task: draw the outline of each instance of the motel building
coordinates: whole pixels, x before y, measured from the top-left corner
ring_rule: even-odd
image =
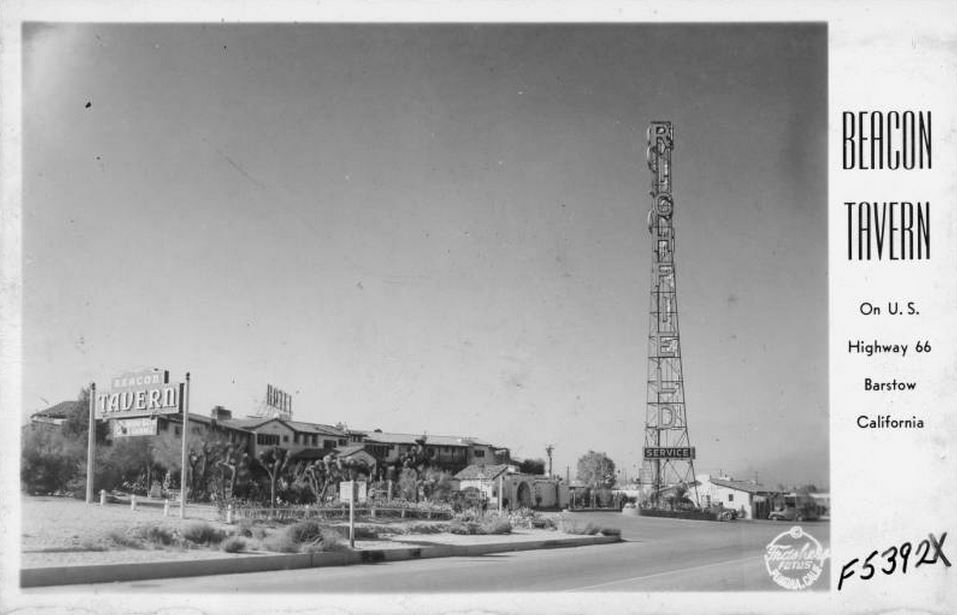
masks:
[[[739,518],[750,519],[767,519],[772,509],[772,498],[776,492],[752,480],[736,480],[727,476],[713,476],[709,474],[700,474],[695,477],[698,483],[697,491],[701,507],[705,508],[722,504],[727,509],[738,510]]]

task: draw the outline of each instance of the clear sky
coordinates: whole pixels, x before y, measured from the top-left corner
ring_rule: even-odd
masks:
[[[328,25],[26,25],[24,35],[24,350],[24,414],[75,396],[81,387],[131,369],[158,367],[193,374],[193,412],[222,404],[241,416],[258,408],[269,382],[293,394],[295,419],[398,432],[473,435],[510,448],[517,457],[545,457],[545,445],[554,443],[556,472],[590,449],[604,451],[631,476],[641,459],[651,241],[646,228],[650,174],[644,160],[645,130],[650,120],[671,119],[676,127],[675,178],[678,285],[688,416],[698,469],[772,482],[828,482],[826,199],[826,31],[823,25],[756,26]]]

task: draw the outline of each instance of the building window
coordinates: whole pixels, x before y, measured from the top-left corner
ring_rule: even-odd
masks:
[[[181,431],[181,427],[179,426],[175,426],[174,428],[174,432],[175,436],[180,436],[182,432]]]
[[[728,500],[729,502],[733,502],[734,500],[734,494],[728,494]]]
[[[323,445],[324,448],[335,448],[336,444],[337,443],[333,440],[324,440]]]
[[[485,452],[486,451],[477,449],[473,451],[475,457],[483,457],[485,456]]]
[[[257,436],[257,445],[278,445],[280,441],[279,435],[274,434],[270,434],[258,433]]]
[[[313,446],[316,446],[318,443],[318,436],[315,434],[314,433],[311,437],[311,442]]]
[[[339,439],[338,442],[339,446],[346,446],[348,442],[346,439]]]
[[[288,435],[284,435],[282,436],[283,442],[289,443],[289,437]]]
[[[298,433],[295,433],[294,436],[294,440],[293,440],[295,444],[299,444],[300,436]]]

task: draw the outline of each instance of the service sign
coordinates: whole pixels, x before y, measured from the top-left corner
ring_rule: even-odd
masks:
[[[169,371],[146,370],[141,372],[128,372],[111,379],[111,391],[97,396],[95,409],[97,418],[101,419],[148,414],[175,414],[181,411],[180,387],[179,383],[169,383]]]
[[[648,460],[663,459],[695,459],[695,447],[644,447],[644,459]]]
[[[118,419],[111,422],[112,434],[113,438],[122,437],[145,436],[157,435],[157,420],[152,417],[137,417],[133,418]]]

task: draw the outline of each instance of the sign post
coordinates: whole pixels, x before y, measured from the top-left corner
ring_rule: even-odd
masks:
[[[185,384],[180,384],[181,390],[180,400],[182,400],[183,410],[182,448],[181,455],[181,478],[180,501],[180,517],[185,519],[186,511],[187,489],[187,467],[188,469],[187,449],[189,425],[189,405],[190,383],[190,372],[186,373]]]
[[[91,505],[93,502],[94,482],[94,463],[95,441],[96,424],[95,411],[96,387],[95,382],[91,382],[90,386],[89,401],[88,445],[87,460],[86,502]]]
[[[354,548],[354,533],[355,527],[354,514],[356,494],[356,481],[341,481],[339,488],[339,497],[340,501],[348,501],[349,505],[349,534],[350,548]]]

